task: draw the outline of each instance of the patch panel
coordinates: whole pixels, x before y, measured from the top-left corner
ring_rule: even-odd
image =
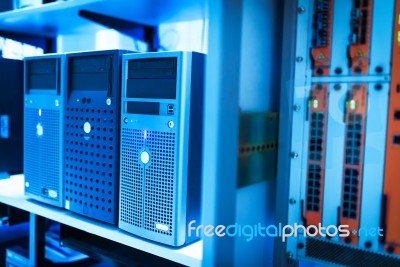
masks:
[[[351,32],[349,38],[348,55],[349,61],[349,65],[353,74],[368,74],[369,63],[370,57],[370,47],[372,11],[373,0],[353,0],[353,8],[350,15],[350,26]]]
[[[318,223],[322,222],[322,209],[325,167],[325,149],[327,124],[328,104],[328,84],[313,84],[309,102],[309,110],[310,114],[309,125],[309,138],[308,157],[306,193],[306,205],[305,214],[306,224],[311,225],[318,225]]]
[[[314,4],[314,11],[312,23],[312,38],[311,57],[313,72],[314,75],[319,76],[324,76],[329,75],[330,62],[331,52],[331,43],[332,21],[332,0],[316,0]]]
[[[295,21],[286,21],[285,36],[294,36],[293,46],[284,48],[297,57],[293,64],[284,62],[284,68],[293,71],[282,77],[282,87],[290,89],[281,94],[281,115],[280,133],[290,133],[280,135],[282,143],[279,152],[278,177],[288,177],[284,182],[278,182],[278,187],[289,185],[289,191],[279,193],[288,195],[282,205],[288,211],[279,220],[292,225],[301,221],[307,226],[349,225],[350,237],[330,236],[299,237],[286,241],[286,255],[290,255],[289,261],[303,258],[350,266],[376,266],[377,261],[367,260],[379,254],[386,260],[398,263],[400,259],[400,219],[399,215],[400,205],[400,172],[396,165],[400,160],[400,76],[396,77],[400,70],[400,0],[336,0],[332,1],[306,0],[289,7],[285,12],[297,11]],[[385,229],[383,238],[377,235],[365,234],[365,229]],[[342,255],[341,248],[346,248],[349,256]],[[322,243],[326,244],[328,250],[318,249]],[[311,238],[318,246],[311,246]],[[393,20],[396,25],[392,34]],[[395,1],[398,6],[394,12]],[[324,100],[327,105],[322,107]],[[287,264],[282,261],[279,265]]]
[[[392,74],[390,88],[388,115],[388,120],[386,144],[386,155],[384,181],[384,191],[383,193],[386,201],[384,218],[385,238],[385,250],[390,253],[394,253],[400,255],[400,218],[399,214],[400,206],[400,196],[399,192],[400,186],[400,170],[398,166],[400,159],[400,76],[398,74],[400,70],[400,1],[397,0],[395,10],[393,35],[392,50]]]
[[[360,216],[361,194],[363,171],[363,166],[365,131],[367,104],[367,93],[366,84],[353,84],[347,94],[347,98],[345,110],[345,124],[346,122],[345,138],[344,166],[342,188],[342,198],[340,210],[340,220],[339,224],[345,225],[349,225],[351,231],[360,229]],[[344,238],[344,242],[356,245],[358,244],[358,236],[354,234]]]

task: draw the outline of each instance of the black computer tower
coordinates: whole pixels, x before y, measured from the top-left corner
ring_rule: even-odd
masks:
[[[120,107],[121,55],[131,51],[119,50],[111,50],[107,51],[93,51],[67,54],[67,97],[65,109],[65,163],[64,184],[65,208],[76,213],[101,221],[113,224],[117,224],[119,188],[119,135]]]
[[[23,62],[20,60],[2,59],[0,61],[0,125],[0,177],[6,177],[13,174],[23,173],[23,90]]]

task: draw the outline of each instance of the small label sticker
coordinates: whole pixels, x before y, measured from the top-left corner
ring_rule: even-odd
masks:
[[[55,190],[49,190],[48,193],[49,197],[53,198],[57,198],[58,194]]]
[[[70,208],[70,204],[69,200],[66,200],[65,203],[65,209],[69,210]]]
[[[170,228],[166,225],[162,224],[160,224],[159,223],[155,225],[156,228],[163,231],[168,231],[169,229]]]
[[[9,138],[9,116],[7,115],[1,115],[0,118],[0,138],[7,139]]]

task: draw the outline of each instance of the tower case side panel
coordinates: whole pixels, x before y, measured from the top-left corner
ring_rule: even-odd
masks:
[[[202,170],[201,166],[203,154],[202,149],[203,140],[202,136],[203,128],[203,117],[204,95],[204,82],[205,60],[205,55],[197,53],[192,53],[192,68],[191,98],[190,103],[191,109],[190,114],[189,145],[188,174],[187,193],[186,191],[187,198],[186,213],[186,223],[185,228],[187,227],[190,221],[194,220],[200,224],[201,219],[201,194],[202,190],[201,185]],[[189,236],[186,232],[186,243],[188,243],[199,238],[194,235]]]
[[[0,176],[3,172],[6,176],[23,172],[23,139],[22,135],[23,131],[23,86],[21,77],[23,73],[23,65],[21,60],[0,59],[0,71],[1,75],[0,96],[1,94],[0,103]]]

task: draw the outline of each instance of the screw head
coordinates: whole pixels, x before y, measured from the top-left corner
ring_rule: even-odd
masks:
[[[299,157],[299,154],[296,152],[292,152],[291,154],[291,158],[295,159]]]
[[[382,88],[382,84],[376,84],[374,88],[376,89],[374,90],[380,91]]]
[[[305,8],[303,6],[299,6],[297,9],[297,13],[299,14],[303,14],[305,12]]]
[[[296,104],[296,105],[293,106],[293,110],[296,112],[300,111],[301,107],[301,106]]]
[[[395,250],[393,246],[389,246],[387,249],[387,252],[391,254],[394,253],[394,249]]]
[[[296,200],[293,198],[292,197],[289,201],[289,203],[293,205],[294,204],[296,204]]]
[[[341,89],[341,85],[339,84],[335,84],[334,87],[335,90],[338,91]]]
[[[380,74],[381,73],[383,72],[383,67],[379,66],[378,65],[375,69],[376,73]]]
[[[303,61],[303,57],[299,56],[300,57],[296,57],[296,62],[300,63],[301,62]]]
[[[335,68],[334,72],[336,73],[334,74],[339,74],[337,75],[342,74],[342,69],[340,67],[336,67],[338,68]]]

